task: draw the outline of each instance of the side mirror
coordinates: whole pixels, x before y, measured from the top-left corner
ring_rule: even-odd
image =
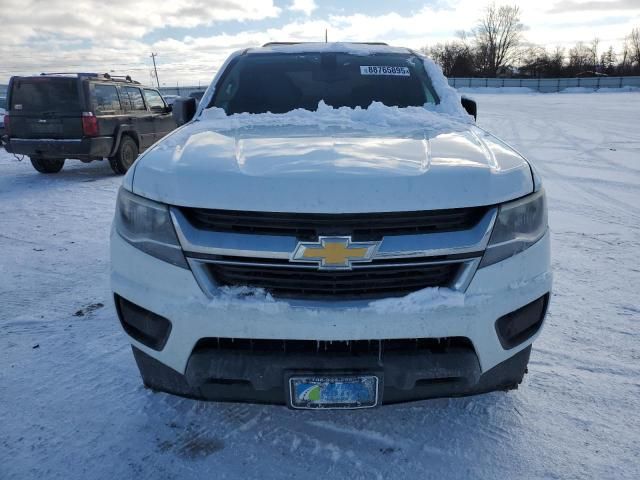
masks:
[[[167,106],[163,108],[163,113],[170,113],[174,110],[173,109],[172,105],[168,104]]]
[[[179,98],[174,101],[172,108],[173,117],[176,122],[178,126],[180,126],[192,120],[195,115],[197,104],[195,98]]]
[[[469,98],[465,97],[461,97],[461,102],[462,106],[468,114],[474,117],[474,120],[477,120],[477,105],[475,101]]]

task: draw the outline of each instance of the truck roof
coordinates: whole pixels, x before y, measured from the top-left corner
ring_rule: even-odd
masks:
[[[327,43],[321,42],[269,42],[260,47],[254,48],[250,48],[244,51],[245,54],[276,53],[324,53],[322,52],[348,53],[358,55],[366,55],[378,53],[399,53],[404,54],[413,53],[410,49],[402,47],[396,47],[380,42],[331,42]]]

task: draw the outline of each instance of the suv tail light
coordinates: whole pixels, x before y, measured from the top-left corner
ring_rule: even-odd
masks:
[[[98,136],[98,124],[97,119],[92,112],[82,112],[82,126],[84,135],[90,137]]]
[[[4,125],[5,133],[6,135],[10,135],[10,131],[9,127],[10,123],[10,119],[9,115],[4,115]]]

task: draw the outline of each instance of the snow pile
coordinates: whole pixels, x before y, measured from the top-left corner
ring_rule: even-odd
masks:
[[[265,113],[255,114],[241,113],[228,116],[223,109],[214,107],[204,110],[198,121],[205,123],[202,127],[217,130],[227,130],[251,127],[279,127],[283,126],[316,127],[322,129],[337,127],[347,129],[370,130],[380,130],[385,131],[390,128],[425,127],[436,129],[444,128],[450,130],[464,130],[472,121],[471,117],[466,114],[460,116],[458,111],[446,110],[447,106],[411,107],[404,108],[390,107],[378,102],[372,103],[367,109],[346,107],[334,108],[320,100],[316,111],[310,111],[302,108],[293,110],[283,114]]]
[[[429,77],[434,88],[440,99],[440,103],[435,106],[434,110],[440,113],[459,118],[464,119],[469,122],[473,122],[473,118],[464,109],[461,104],[461,97],[457,90],[450,86],[447,79],[444,75],[440,66],[428,57],[422,57],[424,67]]]
[[[467,296],[463,293],[446,288],[436,287],[428,287],[405,296],[371,301],[366,306],[360,305],[355,306],[349,305],[344,306],[344,310],[368,312],[374,314],[414,314],[436,309],[442,307],[463,307],[465,303],[478,304],[490,297],[483,295],[477,295]],[[215,308],[237,308],[253,310],[264,313],[274,313],[286,315],[287,311],[292,308],[289,302],[275,299],[264,289],[246,286],[234,287],[223,286],[217,289],[215,296],[209,300],[208,306]],[[308,313],[320,314],[320,309],[307,304]],[[194,302],[199,301],[194,298]]]
[[[464,93],[489,93],[512,94],[523,94],[538,93],[538,92],[528,87],[462,87],[457,89],[457,92]]]
[[[603,87],[599,88],[581,87],[568,87],[563,89],[558,92],[542,92],[526,87],[461,87],[456,90],[460,93],[477,94],[536,94],[559,93],[611,93],[634,92],[640,92],[640,87],[628,86],[624,86],[622,87]]]
[[[241,307],[259,311],[265,313],[282,313],[288,306],[286,303],[278,302],[267,292],[263,289],[246,286],[232,287],[224,286],[217,289],[217,295],[210,300],[208,306],[217,308]],[[197,302],[197,299],[192,299]]]
[[[633,92],[640,92],[640,87],[626,86],[621,87],[603,87],[599,88],[579,87],[569,87],[562,90],[558,93],[596,93],[594,92],[603,93]]]
[[[640,92],[640,87],[632,86],[624,86],[620,87],[602,87],[596,90],[595,91],[599,93],[608,93],[631,92]]]
[[[559,93],[592,93],[596,90],[595,88],[579,87],[567,87],[560,91]]]
[[[403,297],[378,300],[369,304],[367,310],[380,314],[418,313],[440,307],[460,307],[464,306],[465,300],[465,294],[446,288],[434,287],[420,290]]]

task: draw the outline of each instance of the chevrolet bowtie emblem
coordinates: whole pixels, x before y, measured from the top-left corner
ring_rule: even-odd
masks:
[[[342,237],[337,236],[335,237],[319,237],[319,242],[299,242],[291,257],[292,262],[316,263],[321,270],[347,270],[351,269],[354,263],[370,262],[375,254],[381,242],[352,242],[350,237],[346,236]]]

